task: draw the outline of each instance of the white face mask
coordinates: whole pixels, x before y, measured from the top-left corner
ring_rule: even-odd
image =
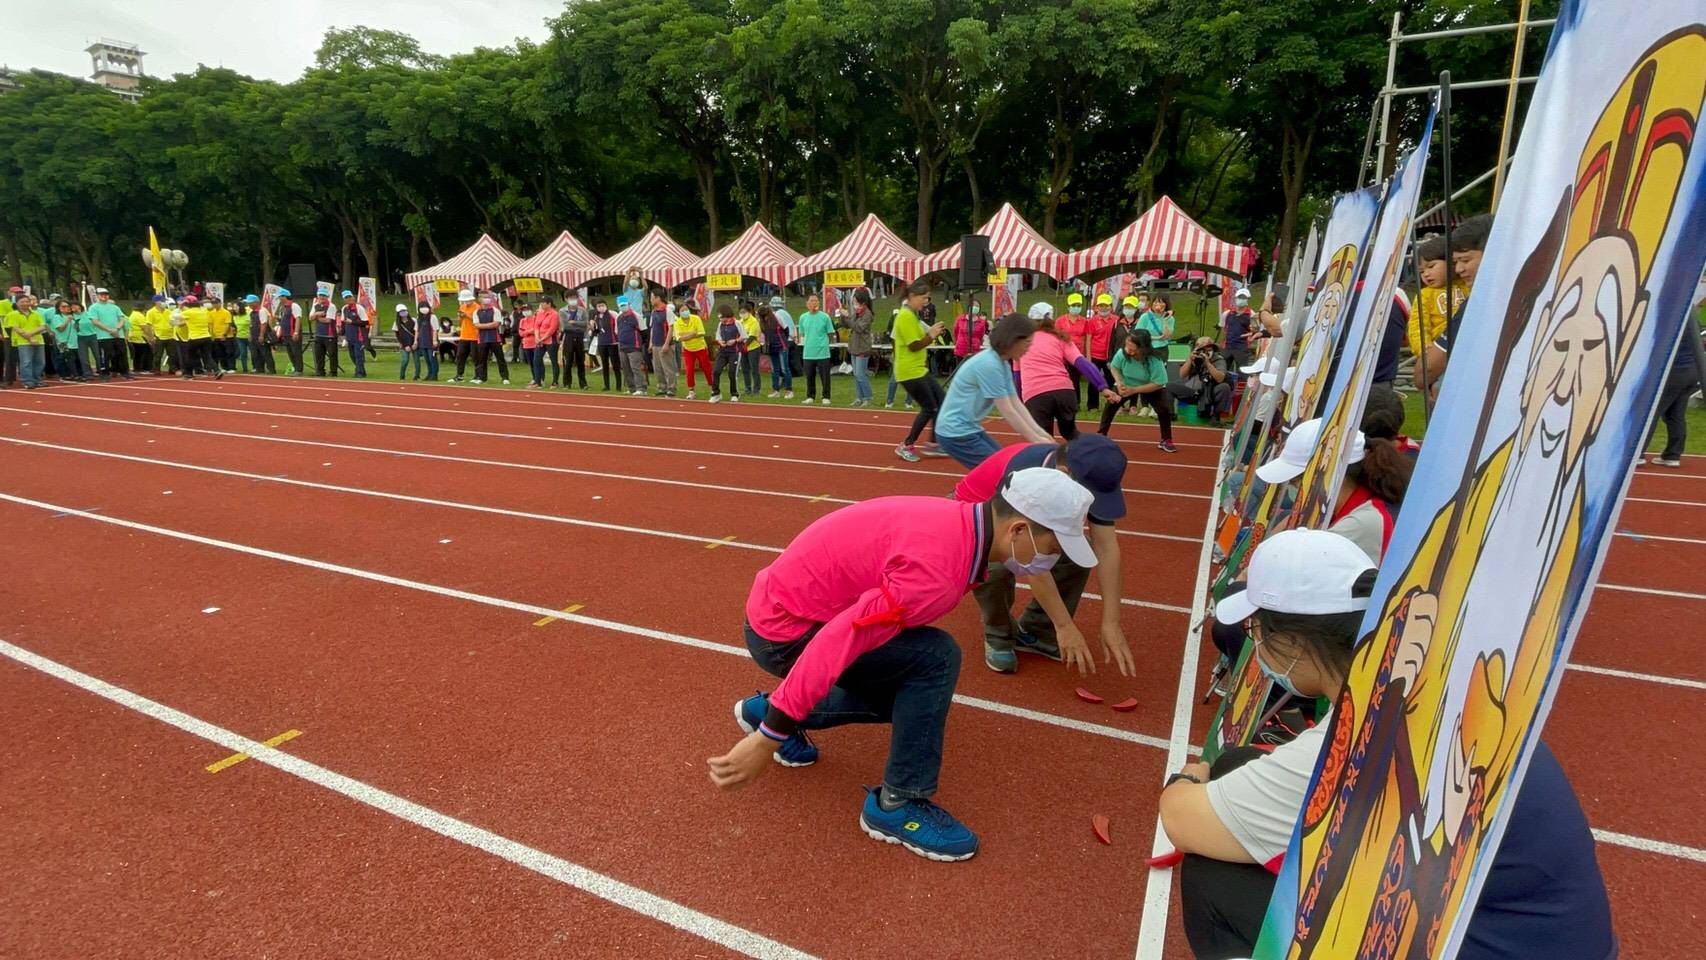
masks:
[[[1083,311],[1082,306],[1074,305],[1069,307],[1069,312],[1073,315],[1081,315]]]
[[[1138,312],[1136,308],[1128,307],[1123,309],[1123,315],[1128,318],[1135,317]]]
[[[1235,298],[1234,303],[1236,307],[1243,308],[1247,306],[1249,302],[1248,298]]]

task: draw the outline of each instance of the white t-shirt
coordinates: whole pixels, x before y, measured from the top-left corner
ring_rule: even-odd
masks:
[[[1329,526],[1329,531],[1352,541],[1367,554],[1371,562],[1378,565],[1381,561],[1384,548],[1385,526],[1384,517],[1372,500],[1363,503]]]
[[[1330,712],[1291,741],[1221,777],[1211,780],[1207,786],[1210,807],[1255,863],[1266,864],[1286,854],[1331,717]]]

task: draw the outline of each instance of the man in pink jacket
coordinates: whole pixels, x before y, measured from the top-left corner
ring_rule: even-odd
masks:
[[[727,790],[754,782],[773,761],[786,766],[809,766],[819,753],[804,732],[852,723],[891,724],[890,754],[881,787],[868,790],[860,821],[866,834],[936,861],[967,860],[977,852],[977,836],[930,800],[937,788],[946,722],[962,656],[951,634],[929,625],[951,611],[984,577],[990,563],[1001,564],[1018,576],[1042,575],[1065,555],[1081,567],[1095,566],[1096,556],[1084,534],[1092,493],[1056,469],[1040,467],[1015,472],[988,502],[966,503],[931,497],[888,497],[865,501],[827,515],[806,528],[773,563],[757,575],[746,604],[746,641],[757,665],[783,679],[772,694],[758,694],[735,704],[736,721],[747,734],[728,754],[708,760],[712,782]]]

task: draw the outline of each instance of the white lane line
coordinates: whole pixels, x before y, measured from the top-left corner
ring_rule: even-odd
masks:
[[[457,435],[493,439],[506,439],[610,448],[626,451],[642,451],[680,454],[683,448],[664,446],[454,428],[434,425],[363,422],[363,426],[422,431],[438,435]],[[805,465],[878,472],[894,472],[939,478],[947,490],[961,475],[944,471],[889,465],[865,464],[704,450],[695,452],[703,456],[780,463],[794,466]],[[58,394],[61,399],[137,405],[148,407],[193,410],[228,415],[246,415],[277,419],[303,420],[323,425],[329,422],[352,427],[350,421],[330,421],[320,416],[245,410],[201,404],[182,404],[133,400],[89,394]],[[1122,487],[1124,493],[1209,501],[1212,495]]]
[[[823,494],[818,495],[712,484],[544,465],[463,457],[262,435],[58,412],[35,411],[36,415],[89,422],[219,437],[375,454],[390,457],[406,457],[446,462],[673,486],[745,496],[778,497],[846,506],[859,501]],[[1131,530],[1116,530],[1122,536],[1198,544],[1199,538]],[[12,410],[0,405],[0,411]]]
[[[1188,621],[1167,756],[1162,775],[1166,776],[1182,767],[1189,743],[1190,724],[1197,696],[1195,687],[1203,619],[1192,616]],[[1143,906],[1135,954],[1136,960],[1160,960],[1163,953],[1170,909],[1173,870],[1150,868],[1146,879]],[[1193,599],[1207,596],[1211,546],[1214,541],[1216,510],[1210,509],[1207,516],[1198,563]],[[1161,855],[1173,848],[1157,813],[1151,856]],[[1231,435],[1227,434],[1223,441],[1214,487],[1218,491],[1223,480],[1224,448]]]
[[[1614,584],[1602,582],[1596,586],[1600,589],[1694,600],[1706,600],[1706,594]]]
[[[821,408],[802,407],[799,412],[805,416],[772,416],[759,412],[771,408],[790,409],[779,404],[761,404],[755,407],[741,407],[739,413],[727,405],[714,413],[691,401],[651,397],[631,398],[625,395],[607,397],[571,392],[528,395],[525,399],[494,388],[455,388],[448,392],[437,392],[444,388],[410,387],[404,392],[435,400],[469,400],[486,403],[536,406],[557,409],[590,409],[632,412],[633,406],[618,405],[642,400],[668,414],[725,420],[749,420],[806,424],[827,424],[886,429],[904,428],[913,415],[889,411],[870,410],[871,420],[841,419],[820,416]],[[227,380],[241,381],[244,387],[275,387],[288,392],[326,392],[312,384],[278,380],[270,377],[228,376]],[[392,397],[397,392],[359,388],[351,384],[330,388],[330,392]],[[1225,430],[1175,423],[1174,430],[1221,434]],[[1178,441],[1179,446],[1217,449],[1221,444]],[[990,429],[992,436],[1018,438],[1020,434],[1006,429]],[[1148,440],[1115,440],[1122,445],[1151,446]],[[832,408],[836,414],[850,413],[853,407]],[[891,422],[883,422],[879,414],[885,415]],[[1004,425],[1004,421],[996,420],[991,423]]]
[[[1706,681],[1658,675],[1590,665],[1571,663],[1566,668],[1579,672],[1681,687],[1706,691]]]
[[[0,500],[35,509],[52,511],[124,528],[401,588],[524,613],[534,619],[547,618],[744,658],[751,656],[744,645],[736,646],[674,633],[461,590],[233,542],[74,509],[0,492]],[[1013,707],[992,712],[1137,743],[1147,743],[1120,730],[1117,737],[1110,732],[1117,729],[1023,708]],[[955,694],[954,702],[985,710],[991,701]]]
[[[812,960],[812,955],[580,865],[442,813],[193,716],[0,639],[0,655],[108,701],[263,764],[411,824],[639,914],[750,957],[783,960]]]
[[[123,389],[141,392],[157,392],[215,397],[244,397],[283,403],[328,405],[347,408],[365,408],[426,416],[444,415],[557,424],[565,422],[565,418],[526,414],[418,406],[401,407],[394,403],[372,403],[349,400],[321,399],[235,392],[224,390],[181,389],[125,385]],[[885,440],[869,440],[785,433],[758,433],[753,430],[739,430],[652,423],[576,418],[572,422],[578,426],[586,426],[665,431],[745,438],[784,439],[813,443],[843,444],[892,450],[894,445]],[[1214,466],[1156,461],[1141,461],[1146,465],[1183,469],[1214,470]]]
[[[1626,538],[1639,542],[1648,540],[1689,544],[1696,545],[1706,545],[1706,539],[1647,534],[1630,531],[1618,531],[1614,536]]]
[[[1706,863],[1706,849],[1650,839],[1597,828],[1593,828],[1592,833],[1597,841],[1633,849],[1697,862]]]
[[[1706,507],[1706,503],[1693,501],[1649,498],[1630,496],[1625,499],[1629,502],[1634,502],[1676,506]]]
[[[378,490],[292,479],[282,475],[263,475],[242,471],[15,438],[0,436],[0,442],[32,447],[53,452],[74,453],[261,482],[277,483],[344,494],[366,496],[446,509],[456,509],[522,519],[599,529],[641,536],[650,536],[709,545],[725,546],[779,555],[784,548],[749,542],[618,524],[421,497]],[[1185,614],[1191,611],[1185,606],[1121,597],[1121,605]],[[1100,602],[1103,598],[1099,593],[1085,591],[1081,595],[1083,599]],[[1030,590],[1026,583],[1017,583],[1019,589]]]

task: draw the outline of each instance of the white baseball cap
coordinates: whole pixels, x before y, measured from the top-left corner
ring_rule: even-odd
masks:
[[[1240,371],[1247,375],[1260,374],[1261,385],[1272,387],[1281,382],[1279,371],[1278,356],[1270,355],[1249,365],[1240,367]],[[1283,377],[1284,389],[1289,393],[1294,383],[1298,368],[1294,366],[1286,369]]]
[[[1251,291],[1246,287],[1238,287],[1234,293],[1234,297],[1248,299],[1251,297]]]
[[[1029,318],[1033,320],[1040,320],[1049,317],[1053,315],[1053,309],[1052,305],[1045,301],[1039,301],[1032,304],[1028,311]]]
[[[1257,469],[1256,473],[1259,478],[1270,484],[1290,481],[1302,473],[1319,442],[1323,419],[1317,418],[1297,424],[1285,439],[1279,454]],[[1360,429],[1353,431],[1347,464],[1355,463],[1363,459],[1366,443],[1363,433]]]
[[[1296,529],[1279,532],[1258,545],[1251,558],[1245,582],[1232,584],[1233,590],[1217,603],[1214,616],[1219,623],[1236,624],[1253,615],[1259,609],[1279,613],[1310,615],[1341,614],[1365,610],[1371,598],[1354,596],[1355,582],[1374,565],[1360,547],[1345,537],[1325,530]]]
[[[1000,493],[1021,517],[1042,525],[1055,534],[1066,557],[1079,566],[1087,568],[1096,566],[1097,558],[1084,533],[1088,513],[1094,498],[1089,490],[1060,471],[1049,467],[1033,467],[1014,472]]]
[[[473,291],[464,287],[458,293],[458,302],[472,302],[475,298]]]

